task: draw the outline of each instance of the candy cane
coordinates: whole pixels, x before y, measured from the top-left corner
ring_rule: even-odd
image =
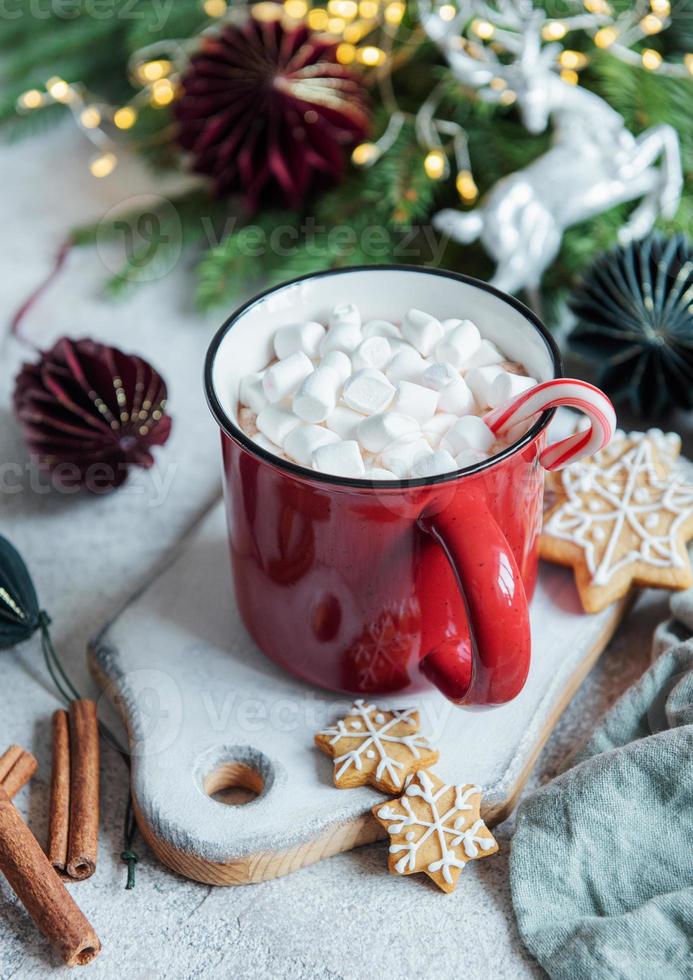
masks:
[[[484,416],[484,420],[495,435],[499,435],[518,423],[526,421],[548,409],[561,406],[573,407],[584,413],[591,421],[590,429],[576,433],[544,449],[540,457],[541,464],[548,470],[557,470],[583,457],[592,455],[607,445],[613,434],[616,424],[616,416],[612,404],[604,393],[592,385],[580,380],[561,378],[541,383],[498,407]]]

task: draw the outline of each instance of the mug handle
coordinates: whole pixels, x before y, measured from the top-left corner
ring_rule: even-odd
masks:
[[[469,648],[461,642],[458,636],[443,640],[435,649],[425,652],[418,669],[450,700],[458,704],[497,705],[513,699],[523,687],[529,670],[531,643],[528,604],[523,581],[513,554],[502,531],[488,510],[483,493],[476,491],[466,492],[464,515],[456,508],[447,507],[429,516],[424,513],[419,519],[419,526],[439,544],[451,565],[466,609],[469,628]]]
[[[509,701],[521,691],[529,672],[531,645],[529,611],[524,584],[511,549],[501,529],[489,511],[483,493],[477,488],[465,488],[465,514],[459,513],[459,508],[443,508],[435,514],[422,514],[418,525],[434,538],[442,548],[453,570],[466,608],[469,627],[469,648],[465,648],[458,636],[445,639],[428,652],[424,649],[419,668],[449,699],[458,704],[497,705]],[[549,409],[564,405],[577,408],[590,419],[590,427],[543,449],[538,460],[545,469],[553,471],[599,451],[607,445],[615,431],[616,419],[613,407],[606,395],[593,385],[580,380],[561,378],[542,383],[512,399],[486,415],[484,420],[495,436]]]

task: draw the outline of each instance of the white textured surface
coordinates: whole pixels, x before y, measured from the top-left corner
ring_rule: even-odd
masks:
[[[88,977],[144,979],[209,977],[376,980],[404,975],[425,976],[431,949],[438,978],[478,980],[540,976],[540,971],[522,951],[515,930],[507,881],[510,823],[499,828],[500,855],[467,867],[459,891],[447,897],[415,878],[399,880],[384,874],[385,854],[381,843],[332,858],[285,878],[248,888],[216,889],[179,879],[154,861],[141,843],[136,891],[126,893],[119,855],[127,782],[121,759],[106,749],[102,777],[103,807],[98,873],[91,880],[70,887],[104,942],[103,955],[88,968]],[[148,506],[146,495],[122,491],[110,498],[58,498],[33,491],[26,481],[20,493],[0,492],[0,530],[15,541],[32,567],[44,606],[54,615],[54,636],[73,677],[85,691],[92,690],[84,656],[87,639],[118,609],[140,579],[148,578],[164,553],[215,491],[218,470],[216,433],[203,405],[199,385],[203,349],[216,322],[203,320],[191,312],[190,281],[183,268],[119,306],[103,302],[97,288],[105,272],[95,252],[73,254],[62,278],[33,312],[26,328],[44,345],[62,333],[99,336],[145,353],[161,368],[170,383],[175,428],[170,446],[159,454],[158,473],[166,462],[179,462],[169,498],[161,507]],[[3,251],[0,299],[3,320],[44,273],[67,229],[154,183],[139,170],[122,165],[108,181],[93,181],[85,171],[89,152],[69,127],[29,143],[1,149]],[[666,614],[666,596],[649,594],[642,600],[571,706],[538,763],[536,780],[551,774],[575,744],[590,733],[597,718],[648,664],[652,626]],[[24,743],[38,755],[40,771],[16,802],[40,840],[45,836],[50,758],[50,713],[58,706],[41,662],[37,641],[2,656],[2,740]],[[4,884],[0,881],[0,977],[27,980],[68,973],[57,961]],[[0,349],[0,462],[25,462],[26,457],[9,410],[10,381],[25,351],[6,341]]]

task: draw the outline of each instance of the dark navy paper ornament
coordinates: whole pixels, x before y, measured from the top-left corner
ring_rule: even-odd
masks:
[[[616,248],[598,257],[588,269],[568,304],[579,321],[569,337],[570,346],[598,368],[597,383],[616,401],[625,402],[639,416],[650,418],[677,408],[693,409],[693,245],[682,233],[668,238],[655,232],[639,242]]]

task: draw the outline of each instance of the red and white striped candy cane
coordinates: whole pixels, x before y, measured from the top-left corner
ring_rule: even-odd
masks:
[[[493,410],[484,416],[484,420],[495,435],[500,435],[515,425],[528,420],[548,409],[561,406],[573,407],[587,415],[591,422],[590,428],[576,433],[544,449],[540,457],[541,464],[548,470],[557,470],[583,457],[592,455],[607,445],[616,427],[616,415],[611,402],[601,390],[586,382],[574,379],[560,378],[541,383]]]

